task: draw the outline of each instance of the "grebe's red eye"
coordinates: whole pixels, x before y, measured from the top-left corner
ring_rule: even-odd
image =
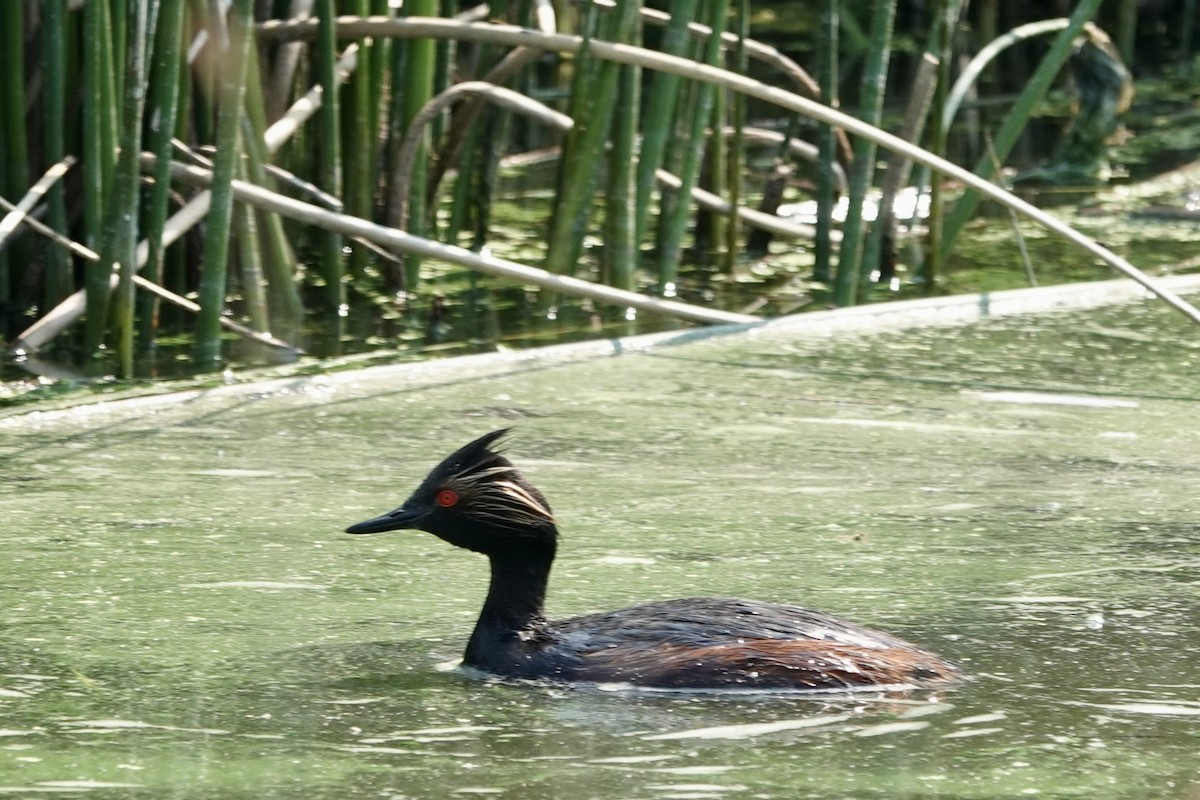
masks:
[[[436,501],[438,505],[444,508],[449,508],[457,504],[459,500],[459,495],[454,491],[450,489],[443,489],[436,495]]]

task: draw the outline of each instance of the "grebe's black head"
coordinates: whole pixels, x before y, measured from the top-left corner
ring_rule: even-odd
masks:
[[[549,505],[539,491],[527,482],[511,463],[490,446],[509,431],[503,429],[485,435],[458,450],[440,463],[402,506],[386,514],[348,527],[346,533],[361,534],[413,528],[429,532],[454,545],[482,553],[492,553],[520,544],[540,544],[554,546],[557,533]]]

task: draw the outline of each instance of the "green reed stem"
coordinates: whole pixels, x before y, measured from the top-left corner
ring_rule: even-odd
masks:
[[[344,89],[341,115],[345,213],[365,219],[373,219],[372,199],[374,183],[373,165],[370,156],[374,149],[375,131],[372,123],[375,101],[371,94],[375,57],[376,53],[372,42],[366,38],[357,39],[358,51],[356,68]],[[353,281],[360,281],[364,278],[369,252],[359,246],[352,246],[349,255],[349,271]],[[371,10],[369,0],[355,0],[351,5],[351,13],[360,16],[367,16]]]
[[[193,90],[183,95],[180,103],[189,110],[195,130],[195,142],[211,142],[215,140],[216,117],[216,106],[215,97],[218,91],[218,70],[221,65],[219,59],[207,54],[218,48],[210,38],[209,43],[200,57],[191,65],[187,81]],[[210,19],[214,6],[206,0],[192,0],[190,10],[193,29],[204,27],[213,32],[219,23]]]
[[[990,179],[995,170],[993,163],[1003,163],[1025,127],[1036,106],[1045,95],[1067,59],[1085,23],[1092,20],[1101,0],[1080,0],[1070,18],[1069,24],[1056,37],[1050,49],[1027,84],[994,139],[995,162],[991,153],[986,154],[976,163],[973,172],[981,178]],[[941,259],[945,259],[962,229],[978,207],[980,196],[977,191],[969,189],[963,193],[946,219],[943,235],[938,243]]]
[[[953,76],[952,46],[953,42],[951,18],[957,20],[962,3],[955,0],[939,0],[938,11],[942,17],[942,23],[939,27],[938,56],[940,61],[938,79],[930,122],[929,150],[936,155],[944,158],[947,150],[948,126],[945,119],[947,101]],[[945,216],[945,194],[942,181],[936,174],[930,173],[930,210],[928,218],[929,240],[933,245],[926,249],[925,256],[915,277],[927,294],[933,294],[942,271],[942,249],[938,245],[943,235]],[[994,15],[984,14],[988,27],[993,27]]]
[[[401,130],[406,131],[414,118],[433,95],[437,60],[437,42],[433,39],[418,39],[407,43],[405,57],[406,73],[404,77],[401,108]],[[426,200],[427,168],[429,145],[428,133],[423,133],[411,182],[408,206],[408,219],[399,221],[399,226],[415,235],[423,235],[426,227],[427,204]],[[405,266],[405,289],[411,293],[416,291],[420,280],[422,257],[416,254],[407,254]],[[405,16],[436,16],[438,12],[438,0],[409,0],[404,7]]]
[[[83,97],[82,150],[84,243],[94,250],[104,253],[104,210],[109,197],[116,147],[114,130],[115,106],[112,88],[109,30],[106,2],[89,2],[83,7],[83,39],[85,51],[83,61]],[[110,293],[111,262],[101,261],[86,265],[86,318],[84,346],[87,353],[95,352],[103,341],[107,321]]]
[[[199,98],[196,70],[184,61],[181,53],[176,115],[174,129],[175,135],[182,140],[186,139],[194,121],[193,110]],[[188,258],[185,246],[166,246],[163,255],[162,286],[182,295],[192,287],[187,286]],[[177,306],[172,305],[161,309],[162,323],[171,328],[181,328],[184,317]],[[198,15],[190,8],[184,8],[184,31],[194,24]],[[164,224],[163,236],[167,229]],[[168,196],[171,190],[167,187]]]
[[[608,185],[606,194],[604,262],[608,282],[614,287],[630,291],[634,289],[639,250],[636,235],[636,167],[637,161],[636,138],[640,113],[640,100],[641,68],[631,65],[624,65],[619,68],[616,106],[613,120],[612,141],[608,162]],[[635,26],[628,32],[632,44],[641,45],[640,29]],[[640,1],[632,0],[627,4],[635,7],[634,13],[640,13]]]
[[[491,220],[501,161],[508,151],[515,123],[512,114],[500,108],[473,107],[473,101],[468,101],[457,109],[444,133],[444,142],[440,149],[441,160],[431,177],[430,198],[450,164],[458,162],[459,176],[456,182],[450,221],[445,232],[445,241],[454,242],[469,224],[471,231],[469,246],[472,251],[482,252],[489,240]],[[513,74],[501,68],[506,61],[506,49],[483,43],[478,49],[477,62],[485,72],[484,80],[494,77],[491,82],[503,83]],[[498,0],[489,5],[492,17],[528,27],[535,24],[530,3],[526,0],[515,5],[506,0]],[[448,85],[451,71],[449,41],[440,41],[437,86]],[[443,0],[443,14],[450,17],[454,12],[452,0]],[[436,140],[443,140],[441,126],[432,125]],[[533,80],[532,69],[520,73],[527,80]],[[476,278],[472,274],[472,294],[476,291]],[[496,71],[504,73],[496,78]]]
[[[168,2],[161,9],[156,32],[148,123],[150,140],[147,146],[155,155],[154,181],[143,218],[149,247],[147,261],[142,271],[143,277],[154,283],[162,283],[164,254],[162,243],[163,228],[168,212],[171,139],[177,126],[182,72],[186,67],[182,62],[182,36],[185,8],[182,2]],[[139,320],[141,346],[150,347],[157,332],[160,306],[159,297],[149,293],[139,295]]]
[[[384,147],[387,141],[390,103],[389,99],[392,91],[392,53],[396,45],[392,38],[380,37],[373,40],[370,63],[368,95],[371,100],[366,126],[371,132],[370,146],[367,154],[368,164],[366,171],[368,183],[364,190],[367,209],[371,219],[380,219],[383,209],[383,199],[387,184],[381,173],[386,167],[386,157]],[[370,11],[373,16],[395,16],[389,0],[370,0]],[[446,43],[434,43],[436,47]]]
[[[676,193],[676,201],[671,208],[660,238],[659,279],[662,290],[670,296],[677,280],[683,240],[691,207],[690,199],[692,190],[696,186],[704,153],[705,141],[704,129],[711,116],[715,89],[710,83],[702,83],[697,88],[696,103],[693,111],[687,140],[688,144],[680,173],[681,187]],[[719,60],[721,40],[726,24],[730,0],[712,0],[710,7],[710,19],[708,23],[713,31],[705,42],[703,62],[715,66]]]
[[[0,7],[0,41],[3,45],[3,51],[0,55],[0,67],[4,69],[3,90],[0,94],[0,107],[3,113],[3,139],[5,144],[3,182],[0,189],[14,201],[24,195],[29,186],[31,170],[28,160],[25,103],[24,35],[23,3],[2,3]]]
[[[259,209],[256,222],[265,283],[269,287],[268,300],[269,317],[273,322],[271,328],[261,328],[263,332],[272,331],[288,341],[294,339],[303,321],[304,310],[295,274],[296,257],[288,238],[282,219],[275,213]],[[265,146],[250,122],[243,127],[243,143],[247,157],[247,167],[251,182],[261,186],[270,187],[275,183],[266,170]]]
[[[514,122],[513,115],[494,109],[483,117],[481,125],[473,126],[482,129],[482,139],[486,144],[486,149],[481,148],[476,160],[478,195],[473,201],[474,227],[471,248],[478,252],[482,251],[487,242],[492,217],[493,199],[496,195],[501,161],[505,154],[505,144],[510,141]]]
[[[29,187],[31,173],[26,130],[23,3],[2,3],[0,43],[4,51],[0,56],[0,64],[4,70],[3,89],[0,93],[0,111],[3,115],[3,161],[0,167],[0,191],[15,201],[24,195]],[[17,285],[29,260],[29,248],[22,242],[15,243],[11,253],[0,254],[0,301],[7,303],[17,294]],[[0,337],[8,332],[0,327]]]
[[[127,46],[128,42],[129,4],[139,0],[109,0],[108,18],[110,22],[110,32],[112,67],[112,90],[114,98],[124,97],[125,76],[119,67],[120,59],[126,57],[128,53]]]
[[[266,297],[266,289],[258,221],[255,209],[249,205],[237,204],[233,210],[233,225],[235,229],[243,297],[251,328],[260,332],[268,333],[271,329]],[[239,168],[241,180],[249,179],[249,169],[243,161]]]
[[[223,54],[217,123],[217,143],[211,201],[205,234],[203,268],[199,288],[200,310],[196,326],[195,363],[202,369],[215,368],[220,358],[220,317],[224,311],[233,196],[231,188],[240,154],[239,142],[245,85],[247,53],[251,43],[253,0],[234,0],[229,19],[229,49]]]
[[[334,1],[330,0],[317,0],[314,9],[318,18],[318,33],[316,43],[316,73],[322,89],[322,103],[318,113],[319,144],[317,162],[318,184],[322,190],[340,199],[344,197],[342,169],[339,86],[336,70],[337,56]],[[323,232],[318,235],[321,271],[325,284],[324,300],[327,308],[336,312],[345,305],[346,299],[342,261],[342,237],[332,232]]]
[[[259,211],[255,227],[259,235],[259,253],[263,266],[261,270],[270,289],[268,298],[270,317],[283,338],[292,340],[303,318],[303,308],[294,274],[296,259],[279,216],[271,212]],[[245,104],[246,114],[242,130],[242,142],[247,158],[248,173],[253,183],[270,188],[274,183],[267,173],[266,166],[269,160],[264,139],[266,127],[266,109],[262,90],[263,84],[258,57],[257,48],[251,47],[248,56]]]
[[[744,130],[747,113],[745,97],[740,93],[732,93],[731,123],[733,127],[733,135],[727,144],[727,172],[728,196],[731,207],[736,210],[742,203],[742,178],[745,167],[745,141]],[[749,71],[749,58],[746,41],[749,37],[750,6],[748,0],[736,0],[734,25],[737,42],[733,53],[734,71],[745,74]],[[740,229],[738,213],[732,213],[726,222],[724,271],[728,274],[734,273],[740,249]]]
[[[379,141],[384,131],[383,127],[387,118],[387,99],[390,88],[390,75],[391,53],[394,43],[390,38],[382,37],[374,40],[371,61],[369,95],[374,101],[370,107],[370,116],[368,126],[376,138],[371,148],[372,203],[376,202],[375,193],[382,185],[373,172],[378,168],[380,155]],[[392,16],[390,0],[370,0],[370,13],[375,16]]]
[[[834,166],[837,161],[838,148],[837,133],[832,125],[821,124],[818,130],[818,154],[816,178],[817,221],[814,248],[813,280],[828,283],[832,278],[833,249],[832,245],[833,211],[837,201],[836,180]],[[838,107],[838,73],[840,20],[838,0],[823,0],[820,13],[817,41],[817,79],[820,85],[820,102],[827,107]]]
[[[948,73],[943,70],[944,63],[950,59],[950,32],[956,31],[966,0],[939,0],[934,6],[933,28],[925,45],[925,54],[918,64],[909,92],[909,103],[899,136],[916,145],[922,140],[926,125],[931,122],[940,131],[942,98],[935,98]],[[865,299],[872,275],[878,274],[881,282],[886,278],[883,257],[885,253],[895,250],[896,228],[893,206],[896,195],[911,180],[912,160],[896,152],[888,156],[887,166],[881,188],[881,197],[877,217],[868,237],[860,278],[860,299]],[[914,271],[924,270],[924,265],[918,252]],[[917,189],[922,189],[924,182],[922,178]],[[944,137],[941,142],[944,149]]]
[[[725,139],[722,132],[731,125],[728,93],[714,90],[708,127],[712,138],[706,140],[701,170],[698,181],[707,185],[701,186],[720,198],[728,196],[729,176],[729,162]],[[726,240],[727,233],[726,214],[699,208],[696,217],[694,239],[698,257],[707,260],[711,253],[721,250]]]
[[[42,53],[41,63],[43,87],[43,137],[46,163],[58,163],[66,154],[64,133],[69,123],[65,115],[67,77],[66,37],[68,20],[66,0],[45,0],[42,5],[43,18],[41,27]],[[61,247],[48,247],[45,252],[46,264],[43,298],[46,308],[52,308],[72,292],[69,257]],[[65,194],[62,182],[56,182],[48,191],[46,221],[55,231],[65,234],[67,230]]]
[[[893,153],[888,158],[882,181],[876,218],[867,235],[859,272],[859,301],[867,299],[872,282],[877,276],[880,283],[891,279],[889,260],[884,259],[885,250],[890,256],[895,251],[896,227],[893,205],[898,193],[909,180],[912,162],[905,156]],[[940,15],[928,43],[927,57],[920,60],[911,85],[904,121],[897,135],[915,145],[920,142],[929,114],[936,86],[939,63],[933,53],[939,39]]]
[[[482,118],[477,117],[467,136],[454,183],[449,217],[444,232],[444,240],[451,244],[457,244],[462,232],[468,224],[468,217],[475,203],[484,199],[477,187],[480,171],[480,161],[486,157],[481,144],[483,130],[488,127],[491,116],[490,112],[485,112]],[[478,245],[481,248],[485,241],[480,241]]]
[[[580,255],[595,183],[596,165],[594,159],[600,152],[595,142],[606,137],[608,117],[600,118],[598,106],[600,63],[589,56],[589,42],[597,36],[598,12],[594,4],[587,4],[581,26],[582,45],[573,63],[567,113],[575,122],[564,138],[556,181],[556,188],[549,223],[544,269],[557,274],[573,274]]]
[[[862,207],[874,174],[876,143],[860,137],[855,143],[854,162],[849,181],[849,205],[843,229],[843,236],[835,279],[833,301],[839,306],[848,306],[856,303],[862,259],[863,228]],[[864,67],[859,118],[878,128],[881,119],[897,0],[873,0],[867,60]]]
[[[146,92],[147,60],[152,44],[151,27],[157,19],[157,0],[131,0],[125,7],[128,17],[123,26],[128,43],[122,85],[126,90],[123,98],[120,122],[120,154],[115,174],[111,201],[107,208],[105,240],[107,245],[101,252],[101,264],[118,263],[118,282],[114,306],[117,337],[117,351],[122,377],[133,378],[135,290],[134,277],[137,271],[136,253],[139,213],[140,157]]]
[[[1115,37],[1121,60],[1128,65],[1132,65],[1134,61],[1138,22],[1138,0],[1119,0],[1117,7],[1117,28]]]
[[[1196,11],[1197,5],[1196,0],[1184,0],[1182,11],[1182,17],[1180,29],[1180,49],[1178,57],[1185,67],[1187,74],[1191,74],[1194,67],[1191,56],[1196,24]]]
[[[558,274],[574,274],[582,249],[587,223],[615,105],[620,68],[616,63],[592,59],[581,50],[572,86],[571,113],[574,122],[564,144],[554,208],[552,214],[545,269]],[[616,12],[604,18],[604,39],[622,41],[629,37],[638,17],[638,4],[633,0],[618,0]],[[596,12],[593,5],[589,10],[588,32],[595,30]]]
[[[668,139],[672,130],[681,81],[678,76],[656,71],[652,78],[643,126],[643,136],[637,169],[635,236],[639,244],[644,241],[649,223],[651,200],[656,181],[656,172],[662,165]],[[683,56],[690,41],[687,25],[695,16],[699,0],[672,0],[669,6],[670,19],[662,35],[660,50],[665,54]]]

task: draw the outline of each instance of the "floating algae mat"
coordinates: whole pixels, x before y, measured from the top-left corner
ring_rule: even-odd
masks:
[[[1200,534],[1199,332],[1171,311],[1143,302],[1089,311],[986,319],[975,324],[826,334],[784,324],[724,336],[659,338],[655,347],[593,345],[617,356],[588,359],[578,349],[393,368],[0,417],[0,516],[7,562],[0,580],[0,794],[196,798],[495,798],[1194,797],[1200,790]],[[960,663],[973,678],[950,691],[840,696],[691,694],[501,684],[454,670],[486,587],[486,562],[417,531],[348,537],[343,527],[400,503],[434,463],[478,433],[512,426],[509,455],[547,495],[564,533],[547,603],[554,617],[703,593],[813,606],[905,637]]]

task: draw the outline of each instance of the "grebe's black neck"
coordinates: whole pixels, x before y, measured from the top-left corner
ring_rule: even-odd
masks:
[[[545,624],[544,603],[549,575],[555,554],[554,539],[507,544],[504,549],[488,553],[491,574],[488,592],[464,656],[464,663],[470,666],[488,666],[490,654],[513,647],[516,642],[535,640]]]
[[[458,450],[437,465],[403,505],[389,513],[349,527],[347,533],[362,534],[410,528],[425,530],[456,546],[488,556],[492,568],[488,593],[464,657],[464,664],[504,674],[514,674],[549,640],[543,610],[547,582],[556,550],[557,530],[550,506],[540,491],[533,487],[509,461],[491,447],[506,431],[493,431]]]

